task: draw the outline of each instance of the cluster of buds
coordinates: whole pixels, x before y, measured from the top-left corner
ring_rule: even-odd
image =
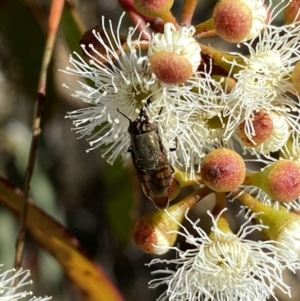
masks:
[[[94,85],[79,81],[79,87],[63,85],[73,91],[72,95],[88,103],[88,107],[68,113],[67,117],[73,120],[74,128],[81,137],[87,136],[91,147],[88,151],[100,147],[103,155],[111,165],[119,154],[131,157],[146,196],[152,200],[159,209],[140,218],[135,225],[133,237],[137,245],[145,252],[160,255],[174,248],[179,254],[178,258],[165,263],[176,263],[178,269],[161,271],[165,276],[150,283],[151,288],[165,283],[168,287],[158,300],[266,300],[272,296],[276,301],[275,289],[289,295],[291,289],[283,282],[282,273],[285,268],[295,272],[300,266],[300,189],[300,19],[300,0],[281,1],[278,5],[262,0],[219,0],[215,6],[211,18],[197,25],[191,25],[197,1],[185,0],[179,21],[172,13],[173,0],[118,0],[136,26],[129,29],[126,41],[120,38],[121,18],[115,35],[111,22],[109,31],[103,18],[101,27],[87,31],[81,41],[83,57],[75,53],[70,59],[70,65],[64,72],[90,80]],[[215,195],[212,212],[207,212],[212,221],[211,233],[206,234],[186,213],[208,195]],[[233,233],[227,219],[227,201],[240,202],[246,221],[237,233]],[[224,52],[202,42],[204,37],[220,37],[234,52]],[[194,185],[198,190],[180,200],[176,199],[183,187]],[[183,236],[192,249],[181,250],[175,246],[177,236]],[[245,236],[254,231],[260,232],[265,241],[250,241]],[[195,237],[181,224],[186,218],[199,235]],[[282,26],[274,26],[274,22],[284,12]],[[149,264],[165,262],[158,258]],[[241,54],[241,46],[247,50],[248,54]]]

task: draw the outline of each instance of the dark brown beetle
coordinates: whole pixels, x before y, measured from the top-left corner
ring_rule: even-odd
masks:
[[[138,177],[147,196],[151,200],[152,200],[158,209],[164,209],[168,207],[169,201],[169,192],[168,190],[171,183],[174,170],[168,160],[166,152],[158,132],[157,123],[155,122],[150,122],[149,117],[145,109],[149,105],[147,104],[141,109],[137,118],[133,121],[131,120],[125,115],[118,110],[119,113],[129,120],[129,124],[128,131],[131,137],[131,144],[128,151],[131,153],[133,163],[135,167]]]

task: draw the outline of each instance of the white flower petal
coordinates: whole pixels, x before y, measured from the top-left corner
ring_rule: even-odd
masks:
[[[28,285],[32,284],[32,281],[27,279],[30,277],[30,273],[28,270],[24,270],[20,269],[16,271],[15,269],[11,269],[4,272],[0,274],[0,301],[15,301],[22,300],[24,301],[26,297],[32,295],[32,291],[23,291],[23,288]],[[33,301],[47,301],[52,299],[52,297],[46,297],[33,297],[26,300]]]
[[[176,270],[158,270],[154,274],[165,274],[163,277],[153,280],[149,283],[152,288],[165,284],[168,286],[167,290],[162,294],[158,300],[219,300],[223,301],[254,300],[258,300],[263,301],[272,296],[276,299],[273,289],[278,288],[288,295],[290,294],[289,289],[284,283],[282,277],[282,271],[285,266],[279,261],[272,256],[277,253],[278,249],[269,242],[257,242],[246,239],[246,236],[256,230],[260,230],[265,227],[262,225],[250,225],[250,219],[243,224],[236,235],[228,232],[226,233],[218,228],[217,223],[219,216],[215,219],[210,213],[213,223],[212,232],[214,236],[213,240],[195,223],[188,219],[194,229],[197,231],[198,237],[194,237],[186,228],[182,227],[184,232],[178,234],[184,236],[187,243],[194,247],[184,251],[173,247],[178,253],[178,258],[169,260],[155,259],[151,261],[150,265],[158,263],[176,264]]]

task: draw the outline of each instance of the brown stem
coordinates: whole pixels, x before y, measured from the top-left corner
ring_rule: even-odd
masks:
[[[199,39],[204,38],[212,37],[217,36],[217,33],[215,29],[211,30],[209,30],[201,33],[199,34],[195,34],[195,37]]]
[[[245,64],[244,60],[240,57],[236,55],[232,55],[228,53],[222,52],[218,50],[204,44],[200,44],[201,50],[201,54],[207,56],[211,58],[214,64],[215,64],[224,70],[228,73],[230,72],[231,76],[236,73],[240,71],[242,69],[239,65],[245,65]],[[232,68],[232,64],[226,62],[224,59],[225,59],[230,62],[235,62],[234,68],[233,66]]]
[[[251,175],[253,174],[247,174],[245,177],[244,182],[243,180],[243,185],[250,186],[250,185],[254,185]]]
[[[185,181],[184,181],[182,185],[183,187],[188,186],[203,184],[204,184],[200,175],[196,174],[195,174],[194,178],[189,178]]]
[[[139,13],[134,6],[132,0],[118,0],[119,5],[122,7],[131,20],[134,25],[138,26],[138,30],[141,34],[142,39],[147,40],[149,40],[149,37],[151,37],[150,29],[146,28],[146,24],[148,23],[152,24],[155,18],[151,17],[144,16]]]
[[[29,193],[31,180],[34,168],[36,152],[38,144],[38,139],[41,133],[41,120],[45,99],[46,91],[45,93],[46,87],[47,71],[52,54],[57,30],[61,17],[62,11],[64,4],[64,0],[53,0],[48,21],[48,34],[43,56],[42,66],[41,68],[36,101],[35,106],[35,112],[33,124],[31,142],[24,183],[24,193],[20,217],[20,229],[16,243],[15,266],[18,270],[21,266],[24,244],[26,229],[26,225],[28,205],[27,201]]]
[[[198,2],[198,0],[185,0],[184,3],[184,5],[181,16],[180,21],[181,24],[188,26],[191,24],[193,15],[197,4]]]
[[[206,197],[212,193],[215,193],[211,189],[206,186],[203,187],[192,193],[176,204],[174,205],[176,206],[178,204],[187,208],[191,208]]]
[[[212,214],[215,216],[219,215],[219,214],[226,206],[226,194],[223,192],[219,192],[217,193],[216,194],[216,203],[212,211]]]
[[[127,10],[126,12],[129,17],[134,25],[137,26],[137,30],[141,33],[141,38],[144,40],[149,40],[151,36],[151,32],[147,26],[147,22],[148,23],[138,12],[131,10]]]
[[[216,36],[217,34],[217,32],[216,32],[213,19],[212,18],[208,20],[195,26],[195,31],[196,29],[195,36],[198,37],[203,37]]]
[[[172,23],[178,30],[180,27],[180,26],[171,11],[170,11],[165,14],[159,17],[165,22],[163,23]]]
[[[73,0],[65,0],[66,7],[69,8],[69,9],[74,20],[81,34],[82,36],[86,30],[87,30],[81,17],[76,8],[76,6]]]
[[[262,203],[258,200],[246,192],[244,192],[240,189],[237,190],[231,193],[231,195],[237,198],[243,205],[247,207],[253,211],[254,208],[258,208],[258,211],[261,206],[265,206],[266,205],[262,205]]]

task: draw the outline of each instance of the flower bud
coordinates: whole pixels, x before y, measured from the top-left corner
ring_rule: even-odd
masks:
[[[294,161],[288,160],[281,160],[270,165],[261,172],[251,174],[247,176],[247,184],[253,185],[258,187],[265,191],[271,198],[279,202],[285,203],[290,202],[294,200],[300,196],[300,165]]]
[[[169,12],[172,6],[174,1],[172,0],[133,0],[133,2],[137,11],[146,16],[155,17],[159,17]]]
[[[299,15],[300,7],[300,0],[292,0],[294,1],[289,1],[289,3],[285,9],[284,12],[284,20],[285,24],[290,24],[297,21],[300,21],[300,13]]]
[[[295,66],[292,72],[292,82],[294,87],[299,94],[300,94],[300,61],[298,61]]]
[[[163,211],[158,211],[147,214],[139,219],[134,227],[133,236],[135,242],[140,249],[147,253],[156,254],[163,254],[170,250],[170,247],[174,245],[177,237],[177,232],[184,217],[187,209],[191,208],[200,200],[212,192],[206,189],[202,189],[190,195],[181,201],[171,206],[167,209]]]
[[[151,73],[152,71],[160,81],[169,84],[180,84],[185,82],[196,72],[201,61],[201,57],[200,53],[201,49],[197,41],[192,37],[195,32],[195,28],[191,26],[189,27],[184,26],[180,30],[176,30],[175,26],[171,23],[166,23],[164,27],[164,33],[162,34],[158,33],[154,35],[149,46],[148,53]]]
[[[212,151],[205,156],[202,161],[201,168],[201,173],[202,181],[211,189],[217,192],[227,192],[231,191],[235,189],[240,185],[241,185],[245,177],[246,169],[245,164],[241,156],[232,150],[224,148],[220,148]]]
[[[191,66],[187,59],[180,55],[168,52],[161,52],[153,55],[149,59],[151,71],[155,74],[158,79],[163,82],[169,84],[179,84],[183,83],[189,79],[193,74]]]
[[[251,147],[255,147],[259,145],[269,138],[273,130],[273,123],[271,118],[269,114],[263,111],[259,111],[259,112],[254,113],[252,118],[251,119],[251,133],[247,133],[246,122],[242,122],[239,126],[239,135],[242,141],[246,146]],[[250,135],[251,139],[248,139]]]
[[[233,43],[237,43],[243,41],[249,34],[252,27],[252,13],[250,8],[245,4],[241,1],[237,0],[220,0],[216,5],[213,12],[213,19],[216,31],[220,37],[229,42]]]
[[[194,173],[193,175],[190,174],[180,170],[175,167],[174,166],[174,171],[173,176],[175,180],[181,188],[188,186],[194,185],[198,185],[202,183],[202,181],[201,177],[198,173]],[[175,198],[179,192],[179,190],[174,197]]]

